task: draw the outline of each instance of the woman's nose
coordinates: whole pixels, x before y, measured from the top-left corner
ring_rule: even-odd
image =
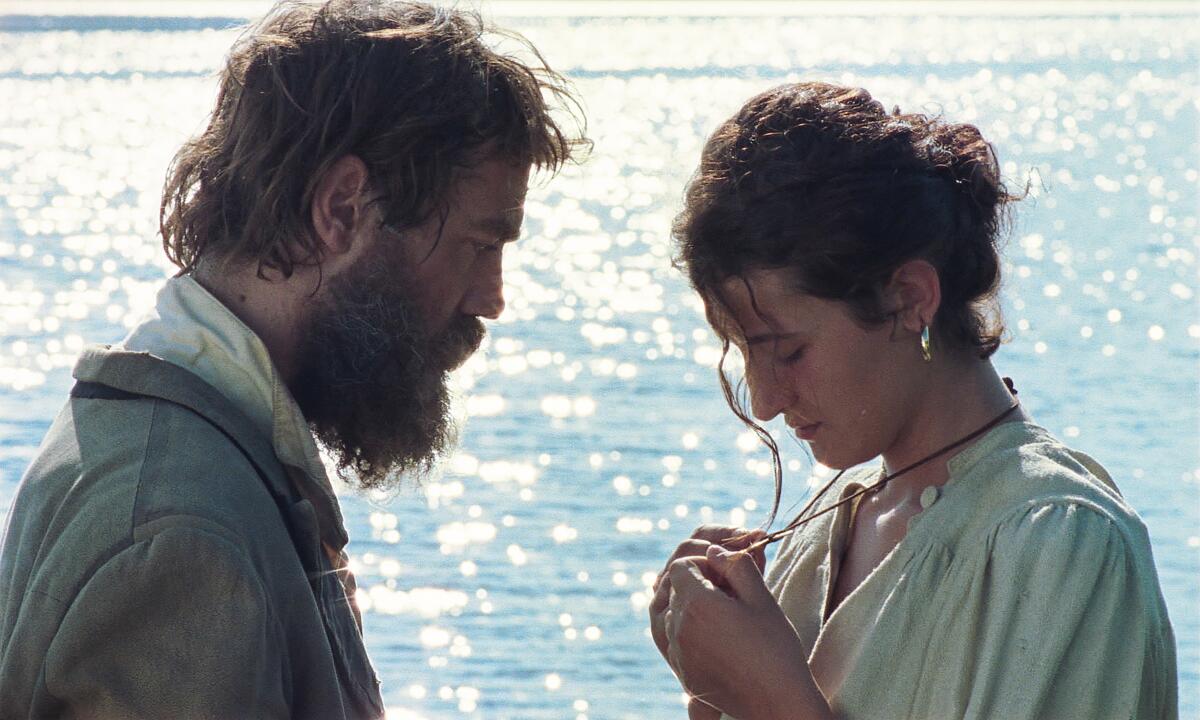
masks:
[[[749,387],[752,413],[759,421],[766,422],[771,420],[791,405],[795,398],[795,392],[786,381],[786,376],[781,376],[773,364],[765,364],[761,368],[751,364],[747,374],[747,382]]]

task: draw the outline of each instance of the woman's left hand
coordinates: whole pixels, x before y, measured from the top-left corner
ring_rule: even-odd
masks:
[[[768,589],[754,560],[744,552],[728,552],[714,545],[704,558],[690,557],[677,560],[670,567],[671,596],[663,617],[668,645],[667,658],[688,693],[740,720],[832,717],[827,703],[814,683],[800,639]]]

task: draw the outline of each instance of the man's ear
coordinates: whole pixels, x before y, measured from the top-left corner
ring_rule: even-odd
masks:
[[[903,263],[894,271],[890,280],[884,289],[885,297],[895,313],[899,324],[909,331],[919,334],[925,326],[931,326],[941,302],[940,279],[937,269],[926,260],[915,259]]]
[[[349,251],[366,218],[368,173],[365,163],[356,155],[345,155],[333,163],[320,178],[314,192],[311,209],[311,220],[323,253],[338,255]]]

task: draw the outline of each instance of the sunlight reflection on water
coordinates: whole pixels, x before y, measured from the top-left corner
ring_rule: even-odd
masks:
[[[458,372],[468,430],[441,478],[391,499],[344,496],[368,639],[393,717],[652,718],[681,714],[679,690],[647,637],[643,616],[654,575],[674,544],[700,522],[757,523],[770,505],[770,467],[756,441],[724,408],[712,374],[720,352],[699,304],[670,263],[669,226],[706,133],[754,92],[790,79],[819,78],[868,87],[880,100],[976,123],[996,145],[1012,188],[1029,187],[1006,250],[1005,310],[1013,340],[996,362],[1019,383],[1026,406],[1046,427],[1104,461],[1149,525],[1178,639],[1184,717],[1200,713],[1200,611],[1193,587],[1200,565],[1196,378],[1200,330],[1197,308],[1197,25],[1165,17],[1017,18],[913,17],[515,19],[555,67],[573,77],[588,110],[594,157],[531,189],[525,235],[507,260],[508,309],[492,327],[487,349]],[[182,138],[199,129],[213,97],[213,76],[234,35],[230,30],[156,31],[0,32],[0,96],[6,99],[0,131],[0,475],[1,510],[69,386],[68,370],[85,343],[116,341],[145,312],[170,269],[155,238],[158,191],[167,162]],[[785,441],[786,508],[827,472]]]

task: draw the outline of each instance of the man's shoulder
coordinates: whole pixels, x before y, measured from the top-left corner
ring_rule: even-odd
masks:
[[[128,505],[129,521],[136,525],[147,515],[160,515],[177,505],[180,512],[204,515],[204,508],[253,508],[262,503],[276,511],[258,470],[233,437],[191,409],[162,399],[143,397],[124,400],[71,399],[50,430],[23,484],[47,483],[56,491],[83,495],[92,500],[110,496],[113,502]]]
[[[54,423],[16,493],[5,541],[34,551],[38,565],[77,566],[80,572],[133,543],[149,529],[169,527],[169,518],[192,519],[209,527],[223,527],[249,546],[274,542],[269,528],[277,525],[286,539],[277,506],[255,468],[230,437],[190,409],[156,398],[113,400],[72,398]]]

